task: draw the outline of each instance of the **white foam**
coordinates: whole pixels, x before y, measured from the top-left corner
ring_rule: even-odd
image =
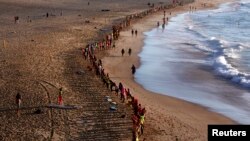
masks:
[[[211,37],[210,40],[216,40],[216,37]]]
[[[246,46],[241,43],[237,43],[229,42],[225,40],[221,39],[217,39],[216,37],[210,37],[210,39],[209,43],[213,45],[209,45],[212,46],[216,49],[212,52],[216,53],[220,52],[219,56],[224,56],[228,58],[236,59],[240,58],[240,55],[239,55],[243,48],[244,49],[243,45],[244,46]]]
[[[228,42],[222,39],[218,39],[215,37],[210,37],[210,40],[207,40],[207,42],[208,46],[214,49],[215,50],[217,51],[215,52],[222,52],[225,47],[228,46]]]
[[[220,38],[219,43],[223,45],[227,44],[229,43],[225,40],[221,39]]]
[[[190,30],[194,29],[193,28],[193,26],[191,25],[187,28]]]
[[[212,37],[211,36],[210,41],[214,41],[216,43],[220,45],[220,46],[217,47],[221,47],[224,48],[227,44],[228,46],[228,41],[221,39],[217,39],[216,37]]]
[[[239,55],[240,50],[231,48],[227,49],[225,49],[224,52],[225,56],[228,56],[226,57],[236,59],[240,58]]]
[[[203,45],[197,45],[194,47],[200,50],[205,52],[209,52],[213,53],[218,52],[216,50],[212,50],[212,49],[207,47]]]
[[[250,48],[250,42],[245,42],[247,43],[242,44],[244,43],[240,43],[238,47],[240,49],[246,48]]]
[[[216,73],[229,79],[234,82],[242,85],[246,87],[250,87],[250,75],[246,73],[242,72],[241,73],[238,69],[234,68],[231,64],[229,64],[225,58],[225,56],[220,56],[216,58],[213,65],[215,69]]]

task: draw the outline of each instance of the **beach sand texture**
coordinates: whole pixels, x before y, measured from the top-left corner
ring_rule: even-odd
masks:
[[[0,87],[0,140],[110,140],[131,140],[132,136],[132,122],[130,118],[132,110],[121,102],[116,96],[105,88],[100,80],[94,74],[94,72],[88,71],[89,62],[84,61],[81,51],[89,42],[94,41],[104,35],[104,30],[99,29],[110,29],[112,22],[131,14],[148,9],[147,1],[139,0],[128,0],[124,1],[120,0],[91,0],[88,6],[88,1],[74,0],[38,0],[34,1],[28,0],[0,0]],[[121,37],[117,43],[117,48],[111,51],[98,53],[98,57],[108,56],[103,59],[105,69],[113,80],[122,82],[132,90],[132,94],[136,96],[141,104],[146,107],[147,111],[145,127],[145,133],[140,139],[165,141],[180,140],[206,140],[206,132],[207,124],[221,123],[225,124],[234,122],[222,116],[208,111],[204,108],[179,100],[156,94],[146,91],[140,86],[134,82],[130,72],[131,62],[139,66],[139,59],[137,55],[140,51],[143,44],[143,39],[142,32],[152,28],[163,14],[159,12],[160,16],[148,17],[133,24],[132,27],[137,29],[140,32],[136,38],[131,37],[130,29],[121,33]],[[57,103],[58,90],[61,86],[63,89],[63,100],[65,105],[72,105],[79,107],[76,109],[70,109],[50,108],[46,107],[50,103]],[[105,99],[105,95],[110,95],[114,101],[118,102],[118,111],[114,112],[109,111],[109,104]],[[18,117],[16,113],[15,98],[17,92],[20,92],[22,96],[22,109]],[[133,46],[132,56],[120,57],[120,48],[127,48]],[[188,10],[189,5],[182,7],[178,7],[167,12],[177,13]],[[159,2],[170,3],[170,0],[154,0],[155,6],[160,5]],[[19,24],[14,24],[14,16],[19,16]],[[39,108],[42,110],[42,114],[34,114],[34,111]],[[209,1],[216,5],[221,1]],[[197,7],[201,5],[202,0],[198,0]],[[108,8],[110,11],[101,11]],[[122,115],[128,115],[124,118],[121,118]]]

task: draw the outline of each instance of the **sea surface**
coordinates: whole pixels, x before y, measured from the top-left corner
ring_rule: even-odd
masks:
[[[210,110],[224,115],[241,124],[250,124],[250,0],[240,0],[235,2],[223,4],[218,9],[191,12],[180,14],[172,18],[164,28],[161,26],[155,28],[145,34],[144,46],[142,52],[139,54],[141,63],[135,75],[135,80],[146,89],[151,91],[181,99],[207,107]]]

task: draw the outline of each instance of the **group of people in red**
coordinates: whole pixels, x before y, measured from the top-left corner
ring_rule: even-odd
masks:
[[[129,88],[125,88],[121,82],[120,82],[116,91],[117,97],[120,93],[120,100],[122,100],[122,102],[126,103],[132,107],[133,109],[133,114],[131,120],[132,118],[133,124],[133,141],[138,141],[140,136],[143,134],[144,127],[145,115],[146,111],[145,107],[143,108],[139,102],[137,98],[134,97],[131,93]]]

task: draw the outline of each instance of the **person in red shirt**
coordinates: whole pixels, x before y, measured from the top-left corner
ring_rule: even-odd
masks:
[[[60,88],[59,91],[58,100],[58,104],[61,105],[63,104],[62,93],[62,88]]]

